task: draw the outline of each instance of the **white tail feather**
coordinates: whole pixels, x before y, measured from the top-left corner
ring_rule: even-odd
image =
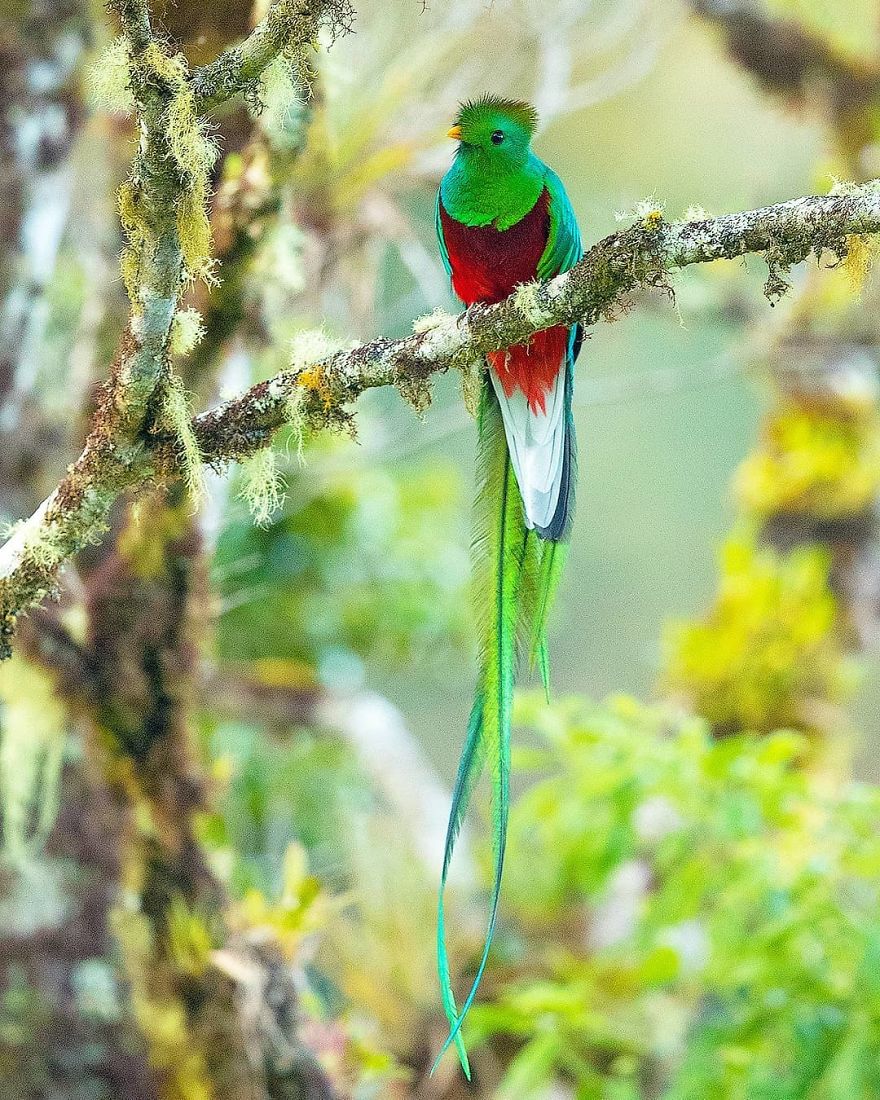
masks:
[[[506,437],[529,528],[545,529],[551,524],[558,505],[564,471],[566,419],[565,414],[565,369],[559,371],[552,388],[546,393],[545,412],[530,410],[525,394],[518,388],[508,397],[494,371],[489,372],[501,409]]]

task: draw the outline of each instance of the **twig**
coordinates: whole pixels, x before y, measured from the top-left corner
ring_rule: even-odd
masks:
[[[191,79],[197,113],[203,114],[235,95],[247,93],[270,63],[283,52],[289,54],[303,53],[314,47],[321,27],[327,25],[333,34],[350,30],[353,19],[353,11],[346,0],[277,0],[243,43],[226,50],[212,62],[196,70]]]

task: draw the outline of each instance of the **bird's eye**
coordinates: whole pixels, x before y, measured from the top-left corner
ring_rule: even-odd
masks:
[[[494,130],[491,135],[491,140],[494,145],[500,145],[504,140],[504,133],[500,130]]]

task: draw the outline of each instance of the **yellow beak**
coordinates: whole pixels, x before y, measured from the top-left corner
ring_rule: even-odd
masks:
[[[455,125],[448,130],[447,135],[450,138],[456,140],[461,140],[462,135],[461,126]]]

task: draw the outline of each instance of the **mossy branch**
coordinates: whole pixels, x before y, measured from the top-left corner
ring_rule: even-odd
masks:
[[[131,45],[133,51],[138,52],[146,49],[152,39],[152,30],[148,0],[109,0],[107,7],[118,14],[123,29]]]
[[[218,106],[233,96],[250,92],[267,66],[283,52],[299,68],[308,67],[307,52],[315,48],[320,30],[326,27],[332,36],[348,32],[352,27],[354,12],[347,0],[275,0],[264,17],[243,42],[226,50],[212,62],[196,70],[191,78],[197,111],[201,114]]]
[[[113,504],[123,490],[157,478],[153,449],[158,409],[167,408],[173,382],[170,358],[174,318],[183,291],[194,278],[212,278],[211,239],[207,210],[209,172],[215,152],[204,121],[206,108],[239,90],[245,92],[269,62],[283,53],[303,71],[302,53],[315,46],[318,32],[325,25],[334,33],[351,24],[352,12],[347,0],[278,0],[244,44],[221,55],[214,64],[191,75],[183,55],[170,55],[152,31],[149,0],[109,0],[108,6],[118,14],[125,38],[126,92],[135,112],[140,138],[129,178],[119,191],[119,213],[128,241],[120,267],[131,305],[127,331],[99,401],[84,449],[61,483],[31,518],[16,528],[0,550],[0,660],[9,655],[9,645],[17,615],[49,594],[62,563],[104,533]],[[198,476],[192,437],[184,431],[170,448],[176,462],[186,455],[191,476]]]
[[[647,287],[669,288],[669,273],[685,266],[757,253],[764,256],[769,270],[766,291],[772,302],[779,294],[788,268],[810,256],[827,254],[834,263],[848,255],[851,237],[880,232],[880,181],[826,196],[802,198],[753,211],[688,221],[667,222],[654,210],[635,223],[595,244],[572,270],[543,285],[528,284],[497,305],[473,307],[458,316],[435,314],[418,322],[412,335],[400,340],[379,339],[332,355],[305,368],[283,372],[195,419],[194,428],[204,458],[212,464],[238,458],[264,446],[289,418],[289,400],[298,395],[300,420],[310,428],[349,427],[353,416],[347,408],[364,390],[389,385],[400,389],[410,401],[436,371],[455,368],[466,376],[487,352],[526,341],[534,332],[557,324],[581,322],[587,327],[618,316],[632,292]]]
[[[353,415],[348,407],[366,389],[392,385],[417,407],[423,406],[431,374],[453,368],[468,378],[487,352],[527,341],[534,332],[556,325],[580,322],[587,326],[619,316],[634,291],[650,287],[669,289],[669,273],[685,266],[757,253],[764,257],[770,270],[766,289],[771,301],[783,290],[788,269],[813,254],[836,262],[846,257],[853,237],[880,233],[880,180],[861,187],[838,188],[834,194],[796,199],[754,211],[668,223],[657,210],[643,211],[637,222],[595,244],[572,270],[545,284],[522,287],[499,305],[473,307],[457,316],[438,313],[416,324],[413,335],[399,340],[380,339],[320,357],[314,362],[280,374],[193,420],[192,429],[203,458],[214,465],[247,457],[268,444],[276,431],[294,416],[298,428],[352,427]],[[179,476],[186,471],[179,438],[155,428],[130,435],[131,409],[117,400],[120,391],[112,379],[84,452],[57,491],[0,548],[0,656],[8,655],[15,617],[49,593],[62,563],[102,532],[112,502],[125,488],[149,488],[158,478]],[[132,339],[123,348],[113,379],[144,349]],[[170,330],[173,309],[165,322]]]

